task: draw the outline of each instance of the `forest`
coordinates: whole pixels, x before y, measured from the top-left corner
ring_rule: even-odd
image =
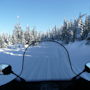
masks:
[[[24,45],[29,44],[33,41],[42,40],[56,40],[61,41],[65,44],[67,44],[71,42],[86,40],[89,40],[90,38],[89,39],[90,35],[90,15],[82,14],[81,14],[76,18],[73,19],[75,20],[66,20],[66,18],[63,22],[63,25],[59,27],[56,26],[56,25],[52,28],[47,31],[48,32],[42,33],[40,32],[35,29],[35,28],[32,29],[28,26],[30,25],[27,25],[25,30],[23,29],[21,24],[19,23],[18,23],[15,25],[13,31],[12,29],[12,34],[4,33],[0,34],[0,48],[4,48],[8,46],[9,45],[19,44],[23,44]]]

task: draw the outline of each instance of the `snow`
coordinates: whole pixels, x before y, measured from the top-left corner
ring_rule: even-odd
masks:
[[[22,60],[22,56],[18,56],[17,52],[19,52],[21,54],[23,53],[20,51],[11,50],[10,48],[10,50],[6,49],[0,49],[0,64],[8,64],[12,66],[13,71],[17,73],[18,75],[20,73],[21,69]],[[14,79],[15,79],[16,76],[15,76],[11,74],[12,75],[0,75],[0,85],[1,85],[5,84]],[[17,56],[15,55],[14,54],[17,54]],[[12,52],[13,54],[11,54]]]
[[[24,48],[24,45],[20,44],[16,44],[14,45],[10,45],[6,47],[9,49],[13,49]]]
[[[70,44],[67,46],[66,46],[69,52],[71,60],[72,60],[72,65],[74,70],[77,74],[81,72],[85,67],[85,63],[86,65],[89,61],[90,63],[90,45],[86,45],[86,41],[80,41],[82,42],[77,42]],[[90,81],[90,74],[88,73],[84,73],[80,76]]]
[[[20,74],[22,65],[22,58],[24,49],[12,49],[2,48],[4,49],[0,49],[0,64],[7,64],[11,65],[14,72],[18,74]],[[0,75],[0,85],[2,85],[14,79],[15,79],[16,76],[15,76],[11,74],[12,75],[7,75],[3,76],[5,75]],[[31,56],[29,55],[28,55],[26,56]]]
[[[69,79],[73,77],[73,74],[70,68],[70,66],[68,62],[68,59],[66,51],[58,44],[53,42],[44,42],[43,44],[42,42],[38,48],[37,46],[32,48],[28,49],[27,54],[29,54],[29,52],[32,57],[25,57],[25,61],[24,68],[22,75],[22,77],[28,81],[36,81],[51,80],[59,80],[63,79],[61,80]],[[72,74],[69,74],[70,73]]]
[[[40,45],[29,48],[26,53],[25,59],[24,68],[23,72],[21,76],[22,77],[26,80],[29,81],[35,81],[52,80],[68,80],[75,76],[70,67],[68,59],[67,54],[64,48],[58,44],[53,42],[44,42],[40,44]],[[83,41],[79,42],[71,43],[65,46],[68,50],[70,55],[71,60],[74,71],[78,74],[79,73],[83,70],[86,63],[89,62],[90,62],[90,46],[85,44],[86,42],[87,41]],[[24,48],[3,48],[5,49],[0,49],[0,63],[3,64],[3,63],[8,64],[12,66],[13,71],[19,75],[21,71],[22,63],[22,55],[24,51]],[[12,75],[0,75],[0,85],[6,84],[7,83],[16,78],[16,76]],[[90,74],[88,73],[84,73],[80,76],[90,81]]]

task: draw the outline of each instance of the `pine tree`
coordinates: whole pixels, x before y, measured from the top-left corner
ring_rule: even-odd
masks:
[[[25,44],[30,44],[31,42],[31,38],[32,40],[31,36],[31,32],[29,26],[28,27],[27,25],[26,30],[24,33]]]
[[[67,45],[69,42],[69,34],[68,25],[68,21],[66,20],[64,20],[64,22],[62,30],[62,39]]]
[[[3,48],[4,47],[4,43],[1,35],[0,36],[0,48]]]
[[[35,29],[34,27],[31,32],[31,35],[32,39],[30,40],[35,41],[37,40],[37,36],[38,34],[36,30]]]
[[[23,44],[23,37],[24,39],[23,35],[23,31],[20,24],[16,24],[18,25],[15,25],[13,32],[12,38],[13,40],[13,44]]]
[[[90,34],[90,15],[88,15],[85,20],[85,25],[84,32],[84,36],[85,38],[90,37],[89,34],[90,36],[89,32]]]

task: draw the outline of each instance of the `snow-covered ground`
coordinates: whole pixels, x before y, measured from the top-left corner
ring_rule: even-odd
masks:
[[[85,67],[85,64],[89,62],[90,62],[90,45],[86,45],[86,41],[80,41],[82,42],[77,42],[67,45],[66,48],[68,49],[72,63],[73,68],[74,70],[77,74],[81,72]],[[86,79],[90,81],[90,74],[88,73],[83,73],[81,76]]]
[[[13,71],[14,71],[18,74],[19,74],[21,70],[22,58],[22,50],[16,49],[18,50],[12,49],[0,49],[0,64],[8,64],[12,66]],[[14,79],[16,76],[15,76],[11,74],[12,75],[0,75],[0,85],[2,85]]]
[[[12,66],[13,71],[19,75],[21,73],[22,65],[22,58],[24,50],[24,48],[20,49],[22,48],[13,48],[15,49],[11,48],[13,49],[4,48],[2,49],[0,49],[0,64],[8,64]],[[6,84],[7,83],[12,80],[16,78],[16,76],[11,74],[12,75],[0,75],[0,85]],[[29,56],[31,55],[27,55],[25,56]]]
[[[34,81],[51,80],[61,80],[70,79],[75,76],[70,67],[68,59],[67,54],[64,48],[56,43],[52,42],[44,42],[40,44],[40,45],[32,47],[27,50],[25,58],[24,69],[22,75],[21,75],[25,80],[30,81]],[[72,64],[74,70],[77,74],[83,70],[86,63],[89,62],[90,62],[90,47],[89,45],[85,45],[86,42],[84,41],[80,42],[77,42],[66,45],[67,50],[68,49],[70,56]],[[4,63],[9,64],[12,66],[14,72],[17,72],[15,73],[20,74],[22,65],[22,55],[24,51],[24,48],[15,48],[17,49],[10,48],[12,49],[8,48],[10,49],[0,49],[0,63]],[[0,85],[2,85],[14,79],[15,77],[15,76],[11,74],[12,75],[5,75],[7,76],[1,75],[0,76]],[[81,75],[81,76],[88,80],[90,80],[90,74],[86,73],[85,73]]]

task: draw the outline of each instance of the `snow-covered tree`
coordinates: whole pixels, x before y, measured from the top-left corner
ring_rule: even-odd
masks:
[[[90,15],[88,15],[85,20],[85,25],[86,31],[87,29],[89,33],[90,31]]]
[[[38,36],[38,34],[36,30],[35,29],[34,27],[31,32],[32,41],[36,41]]]
[[[84,28],[83,30],[83,28],[84,22],[83,24],[82,17],[86,15],[84,14],[80,15],[82,14],[80,14],[78,18],[74,20],[73,27],[72,25],[73,35],[73,41],[77,40],[81,40]]]
[[[30,44],[32,38],[31,35],[30,27],[28,26],[27,25],[26,30],[24,33],[25,44]]]
[[[86,36],[90,36],[88,35],[90,32],[90,15],[88,15],[87,17],[86,15],[85,22],[83,33],[83,37],[84,39],[88,37]]]
[[[23,32],[23,31],[20,24],[16,24],[14,28],[12,37],[13,43],[14,44],[23,44],[24,37]]]
[[[62,29],[62,39],[65,43],[69,43],[70,36],[69,27],[68,28],[69,24],[67,20],[64,20],[64,23]]]
[[[4,47],[4,43],[1,35],[0,36],[0,48],[3,48]]]

